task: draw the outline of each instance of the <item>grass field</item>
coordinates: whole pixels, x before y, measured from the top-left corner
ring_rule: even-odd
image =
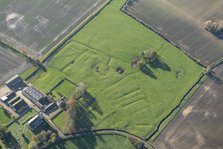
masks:
[[[72,97],[72,94],[73,96],[76,88],[76,86],[75,85],[65,80],[60,86],[55,89],[55,91],[60,93],[64,95],[64,96],[68,98]]]
[[[24,51],[30,55],[38,57],[42,54],[46,52],[53,44],[59,41],[71,31],[75,28],[93,12],[99,7],[103,4],[104,0],[84,0],[86,1],[78,0],[61,0],[57,1],[53,0],[38,0],[40,1],[32,0],[22,0],[18,1],[10,0],[2,0],[0,3],[0,40],[6,43],[19,50]]]
[[[86,137],[79,139],[68,140],[64,142],[61,142],[56,145],[51,147],[51,149],[58,149],[62,148],[67,149],[80,149],[84,148],[89,149],[126,149],[135,149],[135,148],[129,141],[129,140],[120,136],[115,136],[110,135],[106,136],[106,135],[104,136],[92,136]]]
[[[62,112],[62,113],[58,115],[54,120],[53,118],[53,121],[61,131],[63,131],[63,127],[65,123],[66,125],[69,120],[65,112]]]
[[[198,77],[201,71],[201,67],[196,64],[179,50],[142,25],[138,23],[130,17],[120,11],[121,6],[124,4],[125,0],[114,0],[99,15],[82,30],[68,42],[66,46],[54,57],[47,67],[47,72],[39,73],[37,77],[33,80],[33,84],[46,93],[56,84],[65,77],[76,83],[83,82],[87,85],[90,98],[85,99],[91,106],[87,108],[88,112],[81,113],[86,118],[82,123],[87,123],[86,127],[105,128],[117,128],[129,131],[138,135],[144,136],[152,132],[158,123],[177,103]],[[148,66],[148,72],[141,72],[136,68],[131,68],[131,62],[139,53],[148,48],[152,48],[159,51],[160,60],[153,65]],[[122,75],[115,72],[117,67],[122,67],[125,71]]]
[[[6,148],[2,141],[0,141],[0,149],[6,149]]]
[[[0,109],[0,124],[4,124],[7,125],[11,120],[12,122],[12,117],[11,119],[10,114],[5,114],[4,110],[1,108]]]
[[[219,59],[223,57],[223,43],[222,39],[215,36],[209,32],[204,29],[203,23],[208,20],[222,20],[222,14],[223,2],[220,0],[208,1],[210,0],[196,0],[192,1],[178,0],[138,0],[130,4],[125,7],[125,11],[126,11],[139,20],[150,26],[155,30],[162,33],[163,37],[164,36],[182,48],[188,53],[196,59],[200,60],[203,65],[209,65],[215,62]]]

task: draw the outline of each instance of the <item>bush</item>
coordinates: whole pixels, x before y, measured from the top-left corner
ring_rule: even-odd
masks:
[[[220,21],[213,21],[209,20],[203,23],[205,29],[214,34],[217,34],[223,31],[223,21],[222,20]]]
[[[128,137],[130,138],[128,138],[131,143],[137,148],[135,149],[143,149],[144,145],[144,144],[140,139],[130,136]]]

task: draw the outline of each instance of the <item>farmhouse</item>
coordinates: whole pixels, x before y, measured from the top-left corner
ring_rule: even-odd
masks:
[[[9,80],[5,82],[5,84],[9,89],[14,90],[18,90],[21,86],[25,86],[24,85],[23,79],[18,75],[16,75],[10,79]]]
[[[36,115],[36,116],[29,120],[26,124],[28,128],[32,131],[34,131],[39,125],[43,123],[43,119],[42,116],[38,115]]]
[[[33,86],[29,86],[25,88],[24,87],[22,94],[31,101],[35,103],[39,108],[42,108],[43,107],[43,103],[46,102],[43,100],[46,100],[46,95],[45,95],[34,87]]]

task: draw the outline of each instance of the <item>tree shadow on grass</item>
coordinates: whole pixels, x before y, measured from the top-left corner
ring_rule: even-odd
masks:
[[[96,144],[97,146],[97,141],[95,140],[99,139],[103,142],[105,142],[105,141],[101,136],[87,135],[85,136],[81,138],[80,138],[65,140],[70,142],[72,143],[68,143],[70,144],[66,146],[66,145],[65,141],[58,142],[56,145],[52,146],[52,148],[58,149],[58,148],[62,149],[66,149],[70,147],[75,148],[74,146],[75,146],[80,149],[95,149]]]
[[[96,119],[96,117],[94,113],[86,107],[87,107],[91,106],[93,110],[97,111],[98,113],[102,113],[101,109],[99,107],[96,102],[96,99],[89,93],[87,93],[82,97],[87,105],[85,105],[82,103],[78,102],[79,104],[77,108],[76,117],[76,127],[75,125],[76,132],[80,132],[81,138],[79,139],[71,139],[66,141],[70,141],[73,145],[77,146],[77,148],[84,149],[95,149],[95,147],[97,144],[97,137],[94,135],[86,132],[93,129],[94,125],[93,121],[92,120]],[[66,143],[63,141],[59,142],[55,145],[51,147],[53,148],[58,148],[63,149],[67,148]],[[98,139],[102,139],[104,138],[100,138]],[[70,145],[69,147],[71,147]]]
[[[85,108],[93,107],[91,108],[98,113],[98,114],[103,115],[103,111],[102,110],[97,103],[95,97],[93,97],[88,91],[83,97],[83,98],[85,101]]]
[[[23,134],[22,136],[24,140],[26,143],[27,144],[31,143],[30,142],[30,139],[32,138],[26,138],[28,137]]]
[[[76,119],[76,131],[79,132],[85,132],[93,129],[94,127],[94,125],[93,120],[97,118],[94,112],[94,111],[101,115],[103,115],[103,111],[102,110],[97,103],[96,99],[88,92],[83,96],[83,98],[85,101],[86,106],[80,106],[77,108]],[[79,147],[77,148],[83,148],[94,149],[97,144],[97,140],[96,136],[88,134],[89,133],[85,133],[81,135],[85,136],[83,138],[78,140],[79,141],[75,144]],[[89,110],[89,107],[91,107],[91,110]],[[86,107],[88,108],[85,108]]]
[[[18,142],[13,135],[9,132],[9,133],[6,138],[6,143],[8,148],[15,149],[21,148],[20,147],[20,146]]]
[[[157,59],[150,63],[149,64],[152,68],[157,69],[162,69],[164,71],[171,71],[171,68],[166,64],[168,63],[165,63],[159,56]]]
[[[3,111],[7,118],[11,119],[12,118],[10,114],[7,110],[3,109]]]
[[[149,76],[150,77],[154,79],[157,79],[156,75],[153,73],[147,65],[144,65],[141,69],[140,67],[140,71],[144,73],[144,74]]]

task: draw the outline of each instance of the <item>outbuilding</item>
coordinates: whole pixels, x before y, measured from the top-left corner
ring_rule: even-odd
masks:
[[[16,90],[20,88],[20,86],[24,86],[24,84],[23,79],[18,75],[16,75],[10,79],[9,80],[5,82],[5,84],[8,88],[12,90]]]
[[[41,115],[36,115],[36,116],[29,120],[26,124],[28,128],[32,131],[34,131],[39,125],[43,123],[43,119]]]

